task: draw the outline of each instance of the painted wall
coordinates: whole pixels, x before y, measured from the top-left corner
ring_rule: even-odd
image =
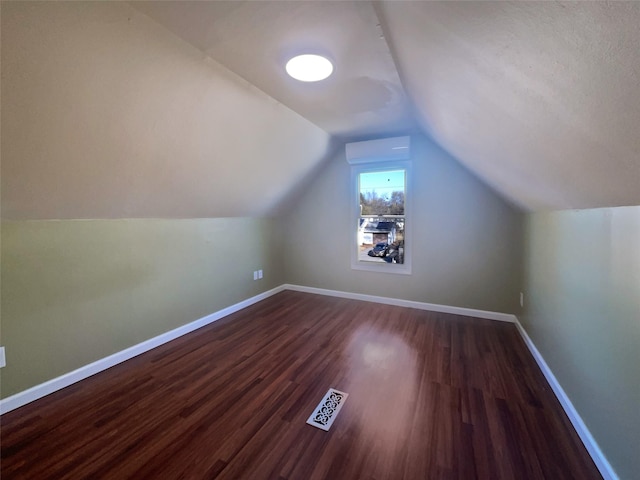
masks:
[[[412,275],[401,275],[351,270],[349,244],[351,223],[349,207],[351,199],[350,168],[346,161],[343,149],[316,178],[301,198],[283,218],[285,250],[285,277],[289,283],[462,307],[512,313],[518,312],[521,281],[523,214],[505,202],[452,158],[424,136],[412,136],[413,176],[413,252]]]
[[[270,219],[229,218],[171,220],[149,219],[123,220],[5,221],[2,226],[2,341],[7,353],[7,365],[2,371],[2,394],[4,398],[253,296],[283,283],[281,263],[275,244],[279,234]],[[254,281],[252,271],[262,268],[265,274],[263,280]]]
[[[321,164],[328,145],[328,135],[123,2],[2,2],[2,134],[2,264],[2,319],[0,344],[6,346],[7,366],[0,371],[3,398],[282,284],[283,276],[272,215],[297,183],[303,182]],[[266,278],[253,282],[252,271],[262,268]]]
[[[530,214],[526,223],[525,311],[522,317],[523,325],[559,381],[609,461],[622,479],[638,478],[640,463],[638,449],[640,439],[640,206]]]
[[[326,133],[123,2],[2,2],[2,213],[4,219],[145,218],[204,218],[273,215],[289,190],[323,160],[329,139]]]

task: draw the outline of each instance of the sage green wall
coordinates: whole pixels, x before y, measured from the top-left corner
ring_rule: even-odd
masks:
[[[2,225],[2,341],[6,349],[7,365],[2,371],[2,396],[6,397],[53,378],[282,284],[281,261],[274,246],[278,233],[270,219],[230,218],[170,220],[145,219],[123,220],[6,221]],[[264,279],[254,282],[252,271],[264,269]]]
[[[0,371],[2,396],[6,397],[250,297],[284,282],[273,237],[278,235],[270,220],[295,186],[314,171],[323,160],[330,141],[327,133],[254,87],[124,2],[1,2],[2,106],[1,144],[2,164],[2,345],[6,346],[7,366]],[[266,279],[254,282],[251,272],[263,267]]]
[[[445,152],[425,137],[414,134],[412,138],[413,232],[413,250],[412,275],[401,275],[351,270],[349,245],[352,225],[350,218],[351,185],[350,165],[345,161],[344,148],[316,178],[303,195],[283,218],[282,226],[286,244],[285,277],[288,283],[461,307],[512,313],[518,312],[521,284],[523,214],[504,201]]]
[[[523,325],[613,467],[622,479],[639,478],[640,466],[640,290],[640,206],[530,214],[526,223],[525,311],[521,318]]]

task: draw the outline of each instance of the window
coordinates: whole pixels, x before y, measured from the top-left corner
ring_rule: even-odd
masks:
[[[352,163],[352,220],[351,261],[353,269],[381,272],[411,274],[410,256],[411,240],[408,234],[410,230],[409,180],[410,162],[378,160],[372,161],[359,160],[356,164]]]

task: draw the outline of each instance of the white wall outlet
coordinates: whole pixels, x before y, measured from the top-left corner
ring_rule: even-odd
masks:
[[[524,293],[522,292],[520,292],[520,306],[523,307],[524,307]]]
[[[257,280],[258,278],[258,271],[254,271],[253,274],[253,280]]]
[[[259,270],[258,271],[258,278],[261,279],[263,278],[263,270],[261,269]]]
[[[6,366],[5,347],[0,347],[0,368],[4,367]]]

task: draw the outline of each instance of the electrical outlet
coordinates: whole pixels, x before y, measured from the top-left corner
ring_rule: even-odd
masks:
[[[258,271],[258,278],[261,279],[263,278],[263,270],[261,269],[259,270]]]
[[[254,271],[253,274],[253,280],[258,280],[258,271]]]
[[[0,347],[0,368],[4,367],[6,366],[5,347]]]
[[[523,307],[524,307],[524,293],[522,292],[520,292],[520,306]]]

